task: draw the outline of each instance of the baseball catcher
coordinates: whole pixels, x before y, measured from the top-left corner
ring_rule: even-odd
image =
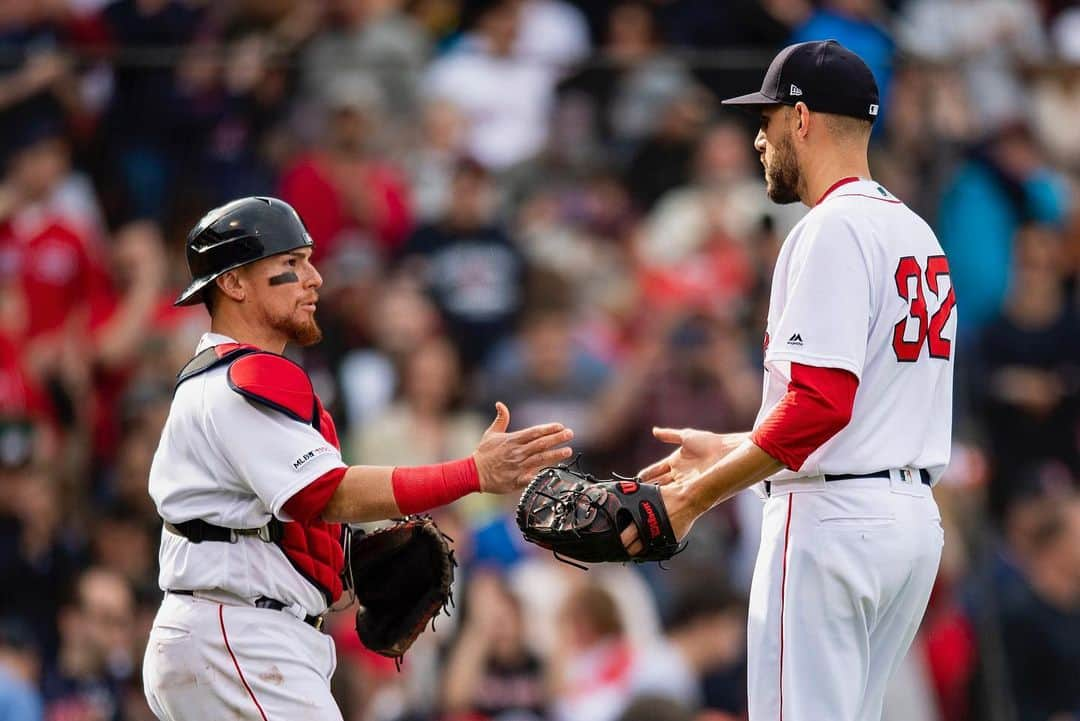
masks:
[[[599,480],[579,469],[576,463],[569,465],[562,464],[542,469],[524,490],[517,508],[517,523],[525,539],[553,552],[559,560],[573,559],[588,563],[638,561],[665,561],[682,550],[673,530],[658,486],[631,479]],[[631,524],[635,525],[643,548],[637,555],[629,555],[620,534]]]
[[[419,466],[346,465],[336,427],[304,368],[283,354],[288,345],[311,346],[322,337],[316,318],[322,277],[312,260],[314,243],[296,210],[274,197],[241,198],[208,212],[189,233],[186,250],[192,281],[176,300],[177,305],[205,304],[212,322],[180,374],[149,474],[148,490],[163,521],[159,551],[159,586],[165,593],[147,641],[142,684],[151,712],[162,721],[204,721],[208,719],[342,719],[331,685],[335,646],[322,633],[326,617],[350,583],[364,609],[357,622],[357,633],[366,647],[396,659],[448,602],[454,563],[445,539],[422,514],[473,493],[518,493],[537,469],[568,459],[573,431],[556,422],[509,432],[509,408],[496,402],[496,417],[467,457]],[[355,537],[346,525],[406,517],[387,531]]]

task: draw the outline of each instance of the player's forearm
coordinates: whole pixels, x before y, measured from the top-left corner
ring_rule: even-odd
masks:
[[[333,522],[364,522],[420,513],[448,504],[470,493],[481,491],[478,467],[472,456],[467,458],[434,465],[413,467],[359,466],[350,467],[322,512],[323,519]]]
[[[393,468],[386,466],[351,466],[347,470],[341,482],[322,512],[322,519],[329,522],[344,522],[353,523],[383,520],[403,515],[398,507],[394,494],[392,476]]]
[[[745,437],[739,446],[712,465],[699,476],[687,484],[687,492],[694,507],[703,512],[743,490],[783,469],[784,465]]]

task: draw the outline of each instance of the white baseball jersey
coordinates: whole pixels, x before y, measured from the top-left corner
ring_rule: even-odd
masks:
[[[935,480],[950,458],[953,350],[955,302],[943,251],[927,224],[875,182],[854,179],[838,184],[787,236],[776,263],[767,327],[763,402],[757,424],[767,417],[787,391],[792,363],[847,370],[859,378],[850,424],[810,455],[801,469],[774,474],[765,504],[761,540],[750,592],[748,622],[749,721],[880,721],[886,686],[910,646],[921,621],[937,571],[943,540],[940,516],[929,487],[912,470],[927,469]],[[823,474],[874,474],[881,476],[827,481]]]
[[[187,380],[178,387],[150,470],[149,491],[163,520],[174,523],[195,519],[230,528],[257,528],[265,525],[273,515],[286,522],[291,520],[282,508],[295,493],[329,471],[345,466],[339,452],[313,427],[246,399],[227,385],[225,364]],[[278,547],[252,536],[241,536],[236,543],[206,542],[195,544],[163,528],[161,539],[159,584],[162,589],[220,589],[251,600],[263,595],[303,609],[305,615],[321,615],[326,609],[326,601],[320,591],[300,575]],[[208,332],[199,342],[197,352],[233,339]]]
[[[952,342],[956,326],[955,300],[944,253],[932,230],[921,218],[874,181],[856,179],[837,186],[796,225],[783,243],[775,266],[767,325],[763,401],[755,426],[760,425],[786,393],[791,378],[790,363],[844,369],[860,379],[851,420],[846,427],[810,455],[800,470],[779,472],[772,481],[821,474],[858,474],[907,467],[929,470],[935,482],[949,460],[951,439],[953,357]]]

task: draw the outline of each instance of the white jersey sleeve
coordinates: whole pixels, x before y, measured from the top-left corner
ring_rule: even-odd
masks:
[[[209,442],[220,449],[229,466],[229,474],[248,487],[276,517],[286,521],[293,520],[281,510],[285,503],[300,490],[327,472],[345,466],[340,454],[313,426],[298,421],[281,412],[247,399],[231,389],[224,383],[217,383],[206,389],[215,397],[207,403],[206,433]]]
[[[854,229],[845,217],[834,213],[807,228],[791,251],[783,282],[775,284],[787,294],[780,301],[782,312],[769,332],[771,336],[766,354],[766,364],[773,365],[783,361],[846,370],[861,378],[867,350],[867,338],[871,315],[870,271]]]

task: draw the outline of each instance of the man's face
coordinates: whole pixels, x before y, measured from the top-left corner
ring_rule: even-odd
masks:
[[[41,141],[19,152],[11,161],[11,180],[18,187],[22,194],[33,200],[39,200],[49,195],[63,179],[70,169],[69,151],[65,142],[58,138],[48,138]]]
[[[292,343],[302,346],[309,346],[322,340],[322,333],[314,318],[322,278],[311,262],[311,248],[301,248],[263,259],[240,269],[251,290],[244,301],[256,304],[261,311],[266,325],[282,334]]]
[[[789,204],[800,200],[798,189],[801,178],[790,130],[788,126],[790,110],[782,106],[765,106],[761,112],[761,124],[754,144],[765,170],[767,193],[770,199],[779,204]]]
[[[83,580],[80,591],[80,608],[90,644],[100,659],[105,660],[120,654],[131,653],[132,627],[130,622],[135,611],[131,591],[120,578],[109,574],[92,574]]]

